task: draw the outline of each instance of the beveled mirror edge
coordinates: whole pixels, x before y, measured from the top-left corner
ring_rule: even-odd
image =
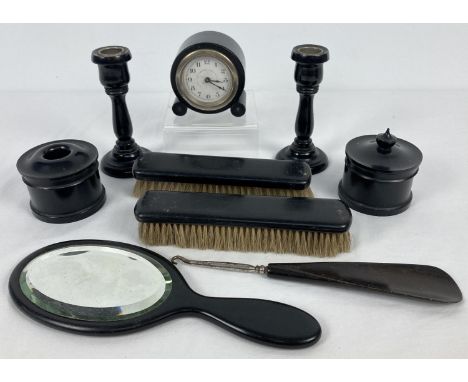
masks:
[[[164,321],[170,317],[175,312],[171,297],[167,299],[163,309],[154,310],[134,318],[130,318],[126,320],[108,321],[85,321],[59,316],[48,312],[35,305],[26,297],[21,289],[20,282],[21,273],[26,266],[35,258],[50,251],[74,245],[95,245],[116,247],[120,249],[128,250],[142,253],[154,259],[166,268],[172,279],[173,283],[183,284],[188,290],[192,291],[179,271],[166,259],[157,253],[140,246],[115,241],[94,239],[81,239],[79,240],[72,240],[54,243],[41,248],[33,252],[24,258],[16,265],[11,274],[9,280],[9,292],[12,299],[16,306],[29,317],[49,326],[70,332],[93,335],[112,335],[137,331]]]
[[[91,244],[80,243],[78,244],[65,244],[56,249],[49,249],[34,258],[22,269],[19,280],[21,290],[29,300],[40,308],[52,314],[73,319],[88,321],[114,321],[125,320],[143,315],[163,304],[170,294],[172,289],[172,278],[169,272],[155,256],[150,256],[139,248],[123,248],[107,243]],[[41,269],[41,263],[56,259],[61,259],[66,261],[70,260],[70,254],[84,256],[92,255],[90,261],[98,260],[101,255],[105,258],[114,257],[114,261],[121,261],[122,256],[126,259],[139,260],[137,264],[144,264],[150,267],[154,273],[154,280],[161,278],[163,290],[156,300],[150,295],[141,300],[134,301],[129,304],[120,304],[115,301],[109,305],[97,305],[75,304],[69,300],[57,299],[42,292],[41,288],[36,288],[31,282],[29,274],[35,270],[38,265]],[[67,292],[69,288],[63,286],[61,290]],[[98,258],[94,258],[93,252],[98,252]],[[48,276],[54,277],[49,270]],[[130,284],[127,290],[132,289]],[[111,294],[116,293],[112,290]]]

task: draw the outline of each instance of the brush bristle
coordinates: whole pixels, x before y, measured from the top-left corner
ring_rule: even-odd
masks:
[[[247,252],[265,252],[288,253],[321,257],[334,256],[342,252],[350,252],[351,241],[349,232],[337,233],[329,233],[262,228],[182,224],[156,223],[139,223],[139,230],[140,239],[148,245],[175,246],[186,248],[210,249]]]
[[[137,180],[134,187],[133,194],[136,197],[142,197],[146,191],[164,191],[187,192],[219,193],[224,194],[248,195],[267,196],[294,197],[312,197],[314,196],[310,187],[301,190],[274,188],[253,187],[210,184],[186,183]]]

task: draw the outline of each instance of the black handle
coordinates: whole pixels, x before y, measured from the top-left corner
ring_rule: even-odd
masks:
[[[267,300],[234,298],[216,298],[201,296],[196,311],[205,317],[237,334],[245,336],[257,341],[279,346],[292,347],[303,347],[312,345],[319,340],[321,333],[321,328],[316,319],[309,314],[297,308],[284,304]]]
[[[440,269],[433,266],[410,264],[374,263],[354,262],[314,262],[309,263],[277,263],[269,264],[266,270],[268,276],[331,282],[347,286],[360,287],[376,291],[447,303],[454,303],[462,300],[462,294],[456,283],[447,273]]]

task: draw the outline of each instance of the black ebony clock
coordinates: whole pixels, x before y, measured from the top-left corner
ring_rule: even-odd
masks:
[[[186,114],[188,108],[197,112],[209,114],[221,112],[230,108],[232,114],[237,117],[244,116],[246,99],[244,88],[245,84],[245,59],[241,48],[234,39],[222,33],[213,31],[204,31],[195,34],[186,39],[181,46],[172,66],[171,73],[171,82],[176,98],[172,108],[174,113],[180,116]]]

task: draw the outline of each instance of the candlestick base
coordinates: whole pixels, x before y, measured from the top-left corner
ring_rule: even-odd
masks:
[[[101,170],[107,175],[118,178],[133,178],[132,170],[133,164],[136,159],[142,154],[150,151],[147,149],[139,146],[135,144],[132,150],[118,150],[115,148],[107,153],[101,160]]]
[[[304,161],[311,167],[312,174],[316,174],[322,172],[327,168],[328,164],[328,159],[326,154],[320,149],[316,147],[312,150],[308,151],[295,151],[290,145],[285,147],[277,153],[275,159],[284,160],[299,160]]]

